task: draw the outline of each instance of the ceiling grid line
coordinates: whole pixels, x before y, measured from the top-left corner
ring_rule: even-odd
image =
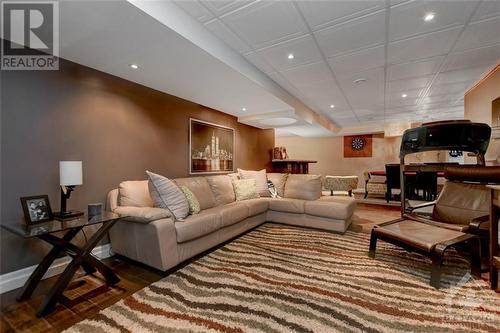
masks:
[[[299,14],[307,28],[314,41],[315,44],[319,51],[322,58],[323,62],[325,62],[334,81],[345,100],[352,113],[353,113],[357,121],[359,122],[360,120],[346,95],[329,63],[324,53],[317,40],[315,35],[311,29],[310,25],[304,17],[302,12],[297,8],[297,4],[295,0],[293,2],[293,3],[295,10],[297,10]]]
[[[324,114],[318,110],[316,103],[311,103],[310,98],[305,98],[297,87],[285,77],[281,73],[273,64],[269,63],[268,60],[262,57],[258,56],[258,51],[266,48],[267,47],[257,49],[252,46],[246,42],[244,38],[242,38],[240,34],[224,22],[223,17],[247,7],[259,1],[255,1],[233,10],[220,16],[213,12],[213,10],[205,5],[202,0],[198,2],[215,17],[214,19],[207,21],[209,22],[215,19],[219,20],[225,27],[239,39],[241,43],[245,44],[253,53],[259,57],[261,61],[265,62],[267,66],[273,69],[273,73],[277,74],[280,78],[288,83],[291,87],[296,90],[292,93],[300,96],[296,96],[315,111]],[[282,41],[273,45],[277,45],[287,42],[291,40],[299,39],[312,34],[310,32],[303,35],[296,37],[290,39],[285,41]],[[329,117],[333,122],[337,124],[337,122]],[[291,68],[299,67],[300,65],[296,66]],[[266,46],[269,47],[273,46]]]
[[[465,30],[469,25],[470,22],[476,13],[481,4],[482,4],[483,0],[477,3],[474,9],[470,15],[467,21],[463,26],[461,30],[453,43],[449,51],[444,57],[439,67],[439,68],[430,81],[428,85],[424,90],[421,96],[417,101],[417,105],[421,105],[425,97],[426,97],[437,78],[446,64],[449,56],[453,51]]]

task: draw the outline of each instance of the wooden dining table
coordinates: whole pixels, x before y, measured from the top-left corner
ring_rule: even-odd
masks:
[[[374,171],[369,171],[370,176],[386,176],[386,171],[384,170],[378,170]],[[404,174],[407,176],[416,176],[418,172],[414,171],[406,171]],[[438,177],[444,177],[444,172],[442,171],[440,171],[436,173]]]

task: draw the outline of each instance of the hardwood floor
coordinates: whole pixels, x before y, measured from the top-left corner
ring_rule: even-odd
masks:
[[[0,295],[0,305],[1,309],[0,322],[0,332],[59,332],[71,326],[82,319],[91,317],[101,310],[129,295],[162,278],[160,273],[132,263],[116,258],[104,259],[107,265],[111,266],[122,280],[115,286],[110,287],[106,285],[103,278],[98,274],[85,276],[82,270],[68,289],[64,293],[65,298],[62,303],[58,304],[56,310],[41,319],[35,316],[36,310],[46,294],[57,278],[53,277],[42,281],[30,300],[19,302],[15,299],[19,289]],[[399,208],[376,205],[358,204],[350,230],[361,232],[369,232],[374,224],[391,220],[399,217]]]
[[[162,278],[161,274],[137,265],[115,258],[111,258],[103,260],[120,276],[121,280],[116,286],[107,286],[103,278],[98,273],[85,276],[82,270],[79,275],[65,292],[63,302],[57,305],[56,310],[42,318],[37,318],[35,314],[39,305],[57,277],[53,277],[42,281],[31,299],[23,302],[17,302],[15,298],[19,289],[0,295],[1,311],[0,332],[59,332],[71,326],[82,319],[91,317],[99,311],[113,304],[123,298]]]

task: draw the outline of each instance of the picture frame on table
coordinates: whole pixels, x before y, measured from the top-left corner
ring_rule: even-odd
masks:
[[[20,199],[23,210],[25,222],[29,225],[45,222],[53,219],[53,213],[51,208],[49,199],[48,195],[37,195],[33,196],[21,197]]]

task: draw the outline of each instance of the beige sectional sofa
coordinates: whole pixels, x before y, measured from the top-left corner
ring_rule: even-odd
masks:
[[[175,221],[167,210],[152,207],[152,201],[149,196],[148,181],[132,181],[122,182],[119,189],[115,189],[109,192],[108,197],[107,208],[126,217],[114,226],[110,232],[112,248],[114,252],[163,271],[167,270],[196,255],[245,232],[265,222],[275,222],[307,227],[318,228],[343,233],[348,228],[356,205],[354,199],[349,197],[341,197],[321,196],[321,181],[317,182],[311,175],[289,175],[278,190],[284,198],[262,197],[255,199],[236,201],[230,176],[218,175],[219,176],[179,178],[174,180],[179,186],[186,186],[193,192],[200,204],[200,213],[188,216],[184,221]]]

